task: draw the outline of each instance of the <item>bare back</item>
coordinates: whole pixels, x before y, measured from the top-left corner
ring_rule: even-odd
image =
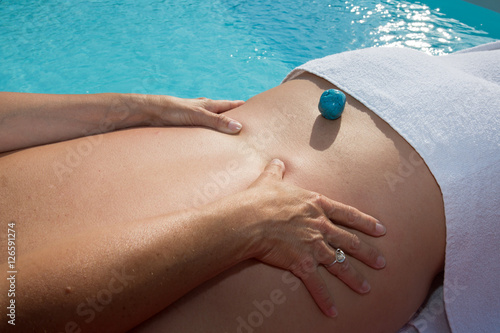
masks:
[[[376,271],[349,258],[371,283],[372,289],[368,295],[358,295],[334,277],[324,272],[339,311],[339,317],[334,320],[323,315],[298,280],[284,271],[252,261],[242,263],[193,291],[144,325],[142,329],[182,332],[251,332],[255,331],[320,332],[395,331],[404,324],[423,301],[434,276],[443,268],[445,233],[443,205],[439,188],[426,166],[413,149],[380,118],[349,96],[344,114],[338,121],[328,121],[319,116],[317,102],[323,90],[334,86],[312,75],[304,75],[252,98],[241,108],[230,111],[231,116],[245,125],[238,136],[226,135],[202,128],[148,128],[127,130],[24,150],[0,157],[0,199],[2,203],[0,221],[16,221],[19,235],[18,253],[26,254],[42,247],[53,240],[93,228],[159,215],[187,207],[198,206],[244,189],[256,178],[270,159],[281,158],[287,167],[284,180],[353,206],[381,220],[387,228],[387,236],[377,239],[363,238],[380,248],[387,260],[386,269]]]

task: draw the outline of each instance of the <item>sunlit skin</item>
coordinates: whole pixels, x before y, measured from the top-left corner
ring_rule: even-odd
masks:
[[[33,299],[51,299],[54,303],[64,305],[66,311],[45,310],[45,305],[34,301],[20,313],[23,318],[20,327],[37,327],[43,324],[44,329],[56,329],[64,325],[66,330],[80,329],[75,321],[64,322],[72,315],[89,316],[84,321],[89,324],[96,319],[95,312],[101,312],[112,300],[114,294],[126,294],[129,298],[114,303],[124,308],[144,297],[144,288],[159,282],[170,286],[162,293],[155,292],[156,307],[145,307],[134,315],[138,318],[157,312],[209,278],[236,264],[251,258],[288,270],[300,278],[321,310],[331,318],[338,314],[331,296],[316,268],[318,264],[328,265],[329,271],[359,293],[367,293],[370,289],[369,283],[348,263],[342,264],[343,271],[331,263],[335,260],[343,261],[331,247],[333,243],[349,249],[352,255],[374,268],[382,269],[386,261],[376,249],[359,240],[357,236],[334,226],[333,221],[337,224],[344,224],[373,236],[383,236],[386,229],[377,220],[350,207],[331,200],[319,194],[301,189],[282,181],[285,168],[282,161],[275,159],[269,163],[259,178],[245,191],[199,207],[192,207],[168,214],[148,219],[146,231],[142,220],[134,220],[109,230],[113,235],[111,241],[102,242],[101,233],[107,241],[110,233],[90,230],[43,247],[22,257],[26,267],[23,272],[32,291],[24,296]],[[237,133],[241,128],[241,124],[222,113],[242,105],[244,101],[215,101],[207,99],[184,99],[166,96],[114,94],[78,95],[59,95],[12,93],[2,92],[0,96],[1,127],[3,134],[2,149],[17,149],[49,143],[93,133],[147,125],[162,126],[184,126],[201,125],[226,133]],[[85,276],[65,287],[63,295],[57,292],[57,286],[65,282],[65,276],[49,275],[38,265],[46,258],[62,264],[69,255],[76,261],[85,261],[89,258],[99,258],[103,256],[117,258],[112,264],[99,267],[89,282]],[[89,155],[101,136],[90,136],[84,141],[79,142],[75,150],[68,149],[65,164],[54,160],[53,170],[61,182],[64,175],[80,164],[82,158]],[[113,311],[91,326],[94,330],[119,330],[116,317],[121,312]],[[78,304],[82,300],[74,292],[85,284],[91,287],[83,291],[89,296],[103,281],[102,269],[113,274],[106,287]],[[127,242],[138,237],[144,240],[135,247],[125,247],[113,243],[117,240]],[[12,275],[6,280],[10,283],[9,297],[15,298],[16,275]],[[16,317],[15,304],[11,305],[8,324],[14,325]],[[8,224],[10,232],[15,233],[16,223],[14,219]],[[8,270],[14,270],[15,260],[8,257]],[[9,242],[10,249],[15,252],[15,234]],[[145,273],[131,275],[127,272],[143,269]],[[231,161],[232,167],[225,171],[235,172],[235,161]],[[196,266],[196,274],[188,272]],[[61,258],[61,249],[67,249]],[[179,270],[186,274],[178,275]]]
[[[241,128],[241,124],[222,113],[241,105],[244,101],[210,100],[205,98],[191,99],[185,99],[161,95],[121,94],[108,93],[102,94],[72,95],[32,94],[9,92],[0,92],[0,153],[45,144],[132,127],[151,125],[160,126],[179,126],[202,125],[222,132],[231,134],[238,133]]]
[[[345,113],[336,121],[327,121],[319,116],[317,102],[321,93],[333,85],[310,75],[305,75],[259,95],[224,115],[242,122],[243,128],[238,135],[228,135],[204,128],[140,128],[109,133],[93,141],[84,138],[26,150],[1,157],[0,166],[3,172],[1,199],[6,209],[1,212],[1,221],[17,220],[19,268],[25,261],[24,272],[28,282],[19,281],[19,323],[35,318],[40,327],[53,327],[62,332],[68,327],[90,332],[99,329],[123,331],[145,321],[142,330],[184,332],[235,332],[240,325],[257,325],[261,331],[314,332],[394,332],[405,323],[422,302],[435,275],[442,270],[444,258],[444,215],[440,191],[428,169],[411,147],[383,121],[348,95]],[[327,216],[338,223],[321,231],[322,222],[311,231],[320,230],[322,245],[327,237],[331,257],[335,247],[342,247],[348,256],[346,262],[333,265],[327,271],[322,265],[332,261],[314,246],[301,252],[315,254],[314,269],[303,266],[302,273],[282,255],[269,252],[275,245],[289,255],[295,247],[289,247],[304,229],[295,223],[316,223]],[[369,228],[351,225],[352,216],[331,216],[333,204],[321,204],[312,192],[354,207],[381,221],[387,229],[387,235],[375,237],[375,219],[365,217],[354,221],[365,221]],[[338,315],[332,319],[305,287],[311,275],[326,282],[330,302],[334,302]],[[89,153],[68,165],[68,155],[85,146],[84,142],[90,142]],[[247,228],[254,220],[272,222],[276,227]],[[249,230],[271,230],[275,238],[257,236]],[[265,314],[255,304],[270,304],[274,304],[272,312]],[[378,254],[383,254],[387,265],[381,270],[377,265]],[[109,295],[113,298],[105,305],[94,295]],[[211,221],[214,215],[220,221],[216,224],[196,224],[191,221]],[[368,293],[359,292],[366,278],[371,287]],[[262,322],[256,322],[250,315],[256,311],[261,311]],[[302,264],[307,256],[298,256],[293,262]],[[312,218],[294,219],[305,212]],[[264,241],[239,243],[244,238]],[[272,210],[275,220],[264,219]],[[37,308],[37,291],[43,305]],[[81,303],[84,316],[75,311]],[[157,317],[146,319],[165,307]],[[118,284],[117,273],[126,282]],[[351,242],[359,238],[360,248]],[[278,162],[268,163],[278,157],[284,164]],[[23,318],[23,308],[31,311]],[[229,251],[217,251],[229,245]]]

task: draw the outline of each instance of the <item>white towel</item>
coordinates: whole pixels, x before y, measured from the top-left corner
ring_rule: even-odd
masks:
[[[430,294],[428,299],[415,315],[403,328],[398,331],[398,333],[449,333],[450,329],[446,315],[443,294],[443,285],[441,285]]]
[[[447,318],[453,332],[498,332],[500,326],[500,122],[500,41],[446,56],[432,56],[414,50],[402,48],[372,48],[342,53],[311,61],[293,70],[284,80],[290,80],[306,70],[328,80],[357,99],[383,119],[411,144],[424,159],[441,187],[445,207],[447,235],[444,286],[444,300]]]

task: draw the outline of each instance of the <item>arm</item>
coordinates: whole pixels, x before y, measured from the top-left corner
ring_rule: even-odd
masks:
[[[136,126],[155,125],[159,126],[196,125],[207,126],[226,133],[237,133],[241,128],[241,124],[220,113],[236,107],[242,105],[243,101],[214,101],[202,98],[198,99],[183,99],[170,96],[156,95],[124,94],[107,93],[103,94],[75,95],[60,95],[0,92],[0,153],[7,151],[71,139],[87,135],[104,133],[110,131]]]
[[[330,242],[376,269],[382,267],[375,265],[379,252],[367,244],[353,241],[357,237],[331,224],[330,219],[375,236],[383,235],[383,231],[377,231],[377,221],[351,208],[281,181],[285,169],[281,162],[268,164],[265,171],[249,189],[206,206],[201,210],[190,210],[141,221],[135,221],[104,229],[89,231],[47,246],[44,250],[18,257],[23,277],[19,282],[16,298],[18,309],[16,324],[19,328],[41,328],[52,331],[77,331],[76,326],[84,331],[123,331],[131,328],[153,315],[204,282],[230,267],[247,259],[256,258],[266,263],[290,270],[302,279],[323,311],[329,315],[333,301],[317,270],[311,270],[311,265],[331,263],[334,254]],[[340,270],[334,266],[328,269],[359,293],[367,292],[362,286],[364,279],[350,265]]]

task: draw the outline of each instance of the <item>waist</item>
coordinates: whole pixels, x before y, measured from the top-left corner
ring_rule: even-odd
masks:
[[[4,185],[0,194],[7,209],[0,212],[2,220],[18,220],[25,235],[25,251],[33,250],[54,238],[92,228],[164,214],[176,210],[198,206],[244,189],[255,180],[270,159],[279,158],[284,161],[287,169],[284,180],[310,190],[316,191],[341,202],[352,205],[384,221],[390,230],[394,241],[431,230],[442,209],[439,190],[427,168],[411,147],[391,128],[365,107],[349,96],[345,113],[339,121],[329,121],[322,118],[317,109],[317,102],[323,90],[332,87],[328,82],[308,76],[292,81],[252,98],[242,107],[230,112],[231,116],[243,123],[244,127],[240,135],[231,136],[200,128],[141,128],[89,137],[21,151],[0,158],[0,169],[4,170]],[[424,211],[417,211],[423,205],[428,208]]]

